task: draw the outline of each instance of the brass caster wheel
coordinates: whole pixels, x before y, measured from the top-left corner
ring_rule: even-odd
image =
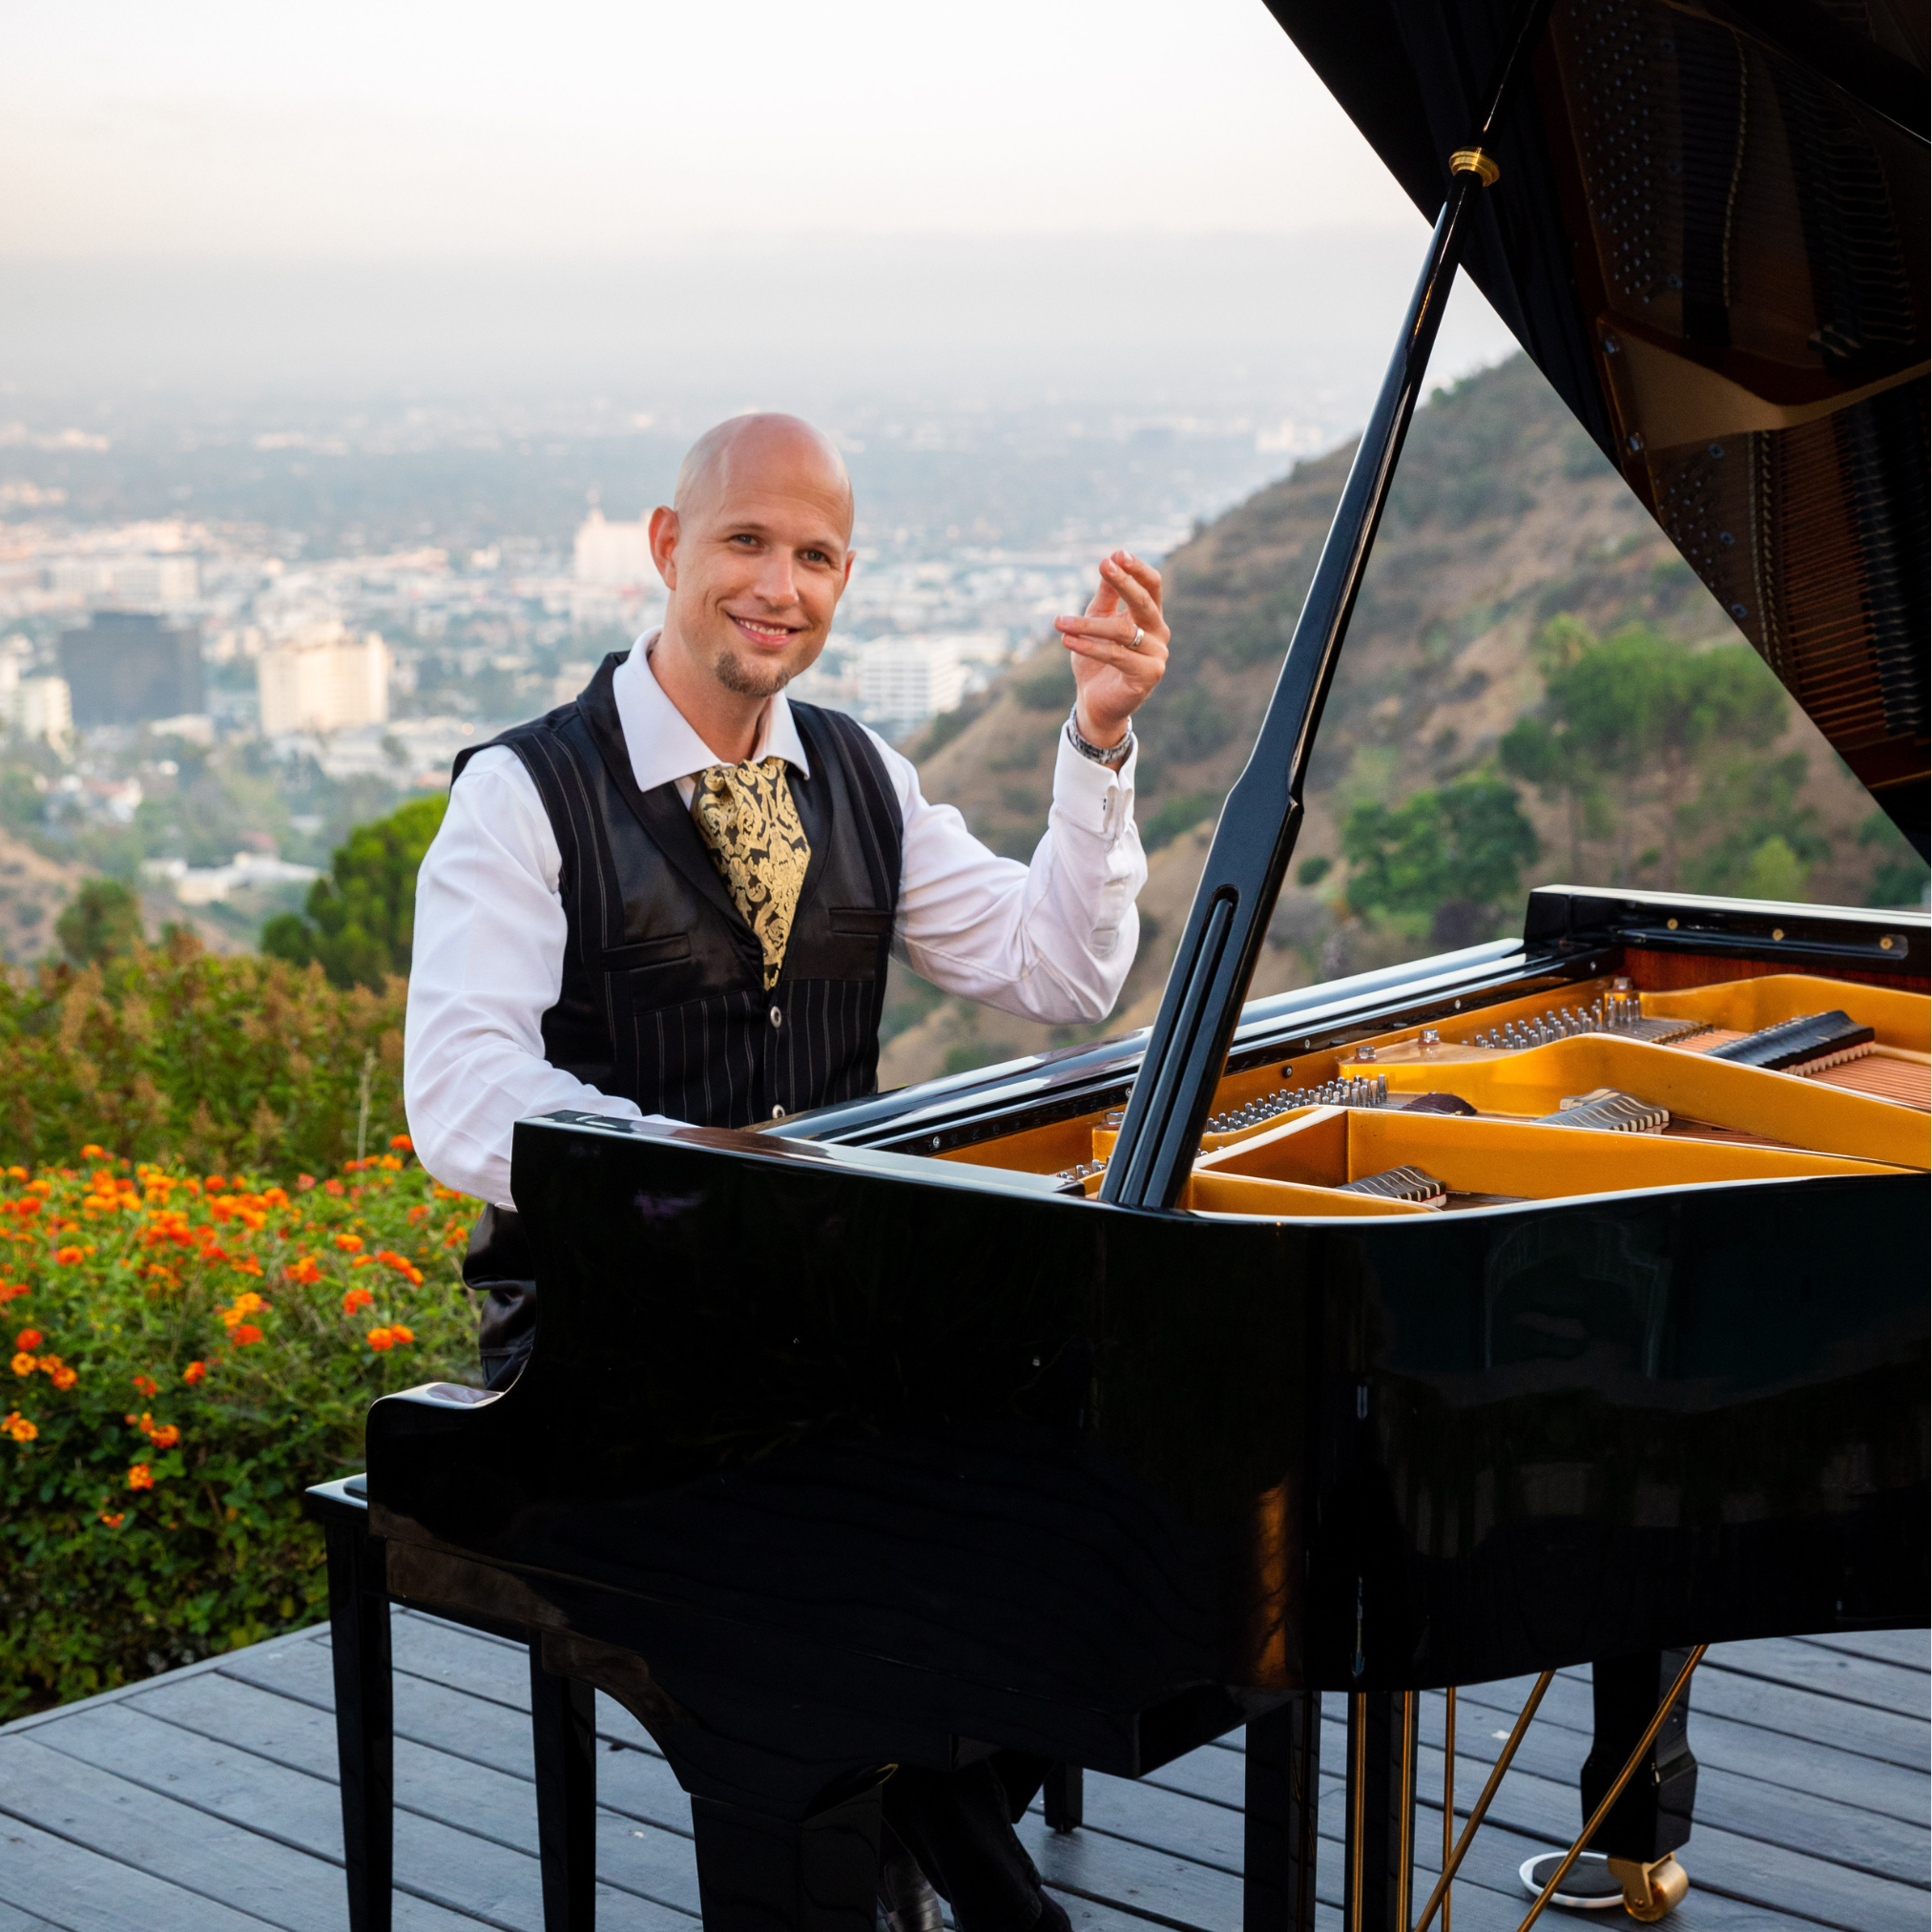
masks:
[[[1625,1910],[1637,1922],[1650,1923],[1661,1921],[1685,1900],[1689,1887],[1688,1874],[1672,1854],[1652,1863],[1612,1859],[1608,1859],[1610,1873],[1621,1882]]]

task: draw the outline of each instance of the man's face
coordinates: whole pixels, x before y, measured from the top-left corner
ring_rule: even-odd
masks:
[[[850,570],[848,486],[817,447],[801,437],[751,436],[717,462],[682,510],[658,509],[651,520],[654,554],[672,595],[677,638],[726,690],[755,698],[771,696],[814,661],[823,649]]]

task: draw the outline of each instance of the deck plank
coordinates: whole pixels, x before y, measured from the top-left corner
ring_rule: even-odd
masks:
[[[318,1630],[257,1647],[0,1731],[0,1809],[26,1768],[41,1788],[23,1809],[66,1816],[68,1836],[40,1829],[39,1866],[100,1887],[132,1839],[146,1864],[155,1832],[172,1823],[177,1843],[137,1879],[170,1898],[137,1919],[143,1932],[234,1932],[230,1922],[297,1932],[344,1923],[328,1635]],[[1899,1631],[1716,1646],[1693,1693],[1693,1744],[1702,1763],[1698,1824],[1687,1856],[1694,1890],[1672,1922],[1676,1932],[1920,1932],[1927,1921],[1926,1633]],[[451,1932],[484,1923],[534,1932],[540,1924],[526,1650],[412,1611],[391,1619],[396,1669],[399,1932]],[[1086,1827],[1072,1836],[1049,1833],[1035,1807],[1021,1833],[1081,1932],[1231,1932],[1240,1918],[1242,1740],[1237,1734],[1135,1781],[1089,1775]],[[696,1923],[688,1801],[636,1719],[598,1695],[599,1898],[607,1924],[691,1932]],[[1577,1828],[1576,1775],[1591,1727],[1588,1672],[1559,1675],[1456,1888],[1458,1932],[1512,1932],[1527,1905],[1515,1867]],[[1528,1685],[1522,1682],[1465,1690],[1459,1721],[1458,1797],[1467,1808]],[[1319,1885],[1322,1932],[1340,1932],[1342,1698],[1327,1699]],[[1423,1700],[1418,1885],[1428,1884],[1440,1859],[1441,1694]],[[48,1898],[0,1880],[0,1932],[115,1932],[137,1922],[52,1912]],[[31,1838],[43,1819],[0,1828]]]
[[[148,1873],[136,1863],[105,1854],[7,1815],[0,1816],[0,1899],[10,1904],[22,1901],[63,1932],[265,1932],[266,1922]]]

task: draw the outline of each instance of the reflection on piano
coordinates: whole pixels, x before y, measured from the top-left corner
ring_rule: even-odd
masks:
[[[1538,1871],[1542,1890],[1607,1882],[1644,1919],[1682,1898],[1695,1776],[1683,1699],[1701,1644],[1738,1637],[1923,1624],[1927,1605],[1928,922],[1922,917],[1552,886],[1531,896],[1523,938],[1241,1006],[1299,821],[1308,752],[1448,287],[1465,262],[1587,428],[1886,810],[1925,847],[1925,21],[1886,0],[1828,11],[1805,0],[1559,0],[1555,7],[1273,0],[1276,12],[1420,204],[1442,209],[1424,270],[1256,749],[1216,835],[1152,1032],[733,1132],[556,1115],[517,1128],[514,1192],[539,1255],[541,1323],[529,1366],[500,1396],[431,1384],[371,1410],[366,1499],[326,1486],[354,1923],[387,1923],[385,1602],[405,1600],[531,1643],[551,1923],[589,1924],[587,1685],[617,1696],[651,1729],[690,1795],[708,1928],[871,1926],[881,1783],[896,1765],[957,1766],[1002,1747],[1132,1776],[1246,1723],[1249,1928],[1312,1927],[1319,1691],[1348,1694],[1346,1924],[1400,1932],[1443,1907],[1414,1889],[1417,1692],[1594,1662],[1597,1724],[1577,1822],[1609,1872]],[[748,1226],[792,1257],[779,1280],[729,1267]]]

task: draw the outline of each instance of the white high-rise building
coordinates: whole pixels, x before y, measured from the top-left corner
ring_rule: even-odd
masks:
[[[344,730],[387,722],[389,654],[379,633],[352,633],[337,620],[318,623],[263,649],[257,661],[260,727],[265,736]]]
[[[964,698],[967,675],[953,639],[946,637],[909,636],[878,640],[858,648],[858,713],[878,731],[888,737],[909,730],[934,716],[955,708]]]
[[[573,575],[578,585],[615,589],[655,586],[657,579],[651,554],[648,521],[609,522],[598,508],[593,507],[575,535],[573,551]]]
[[[17,661],[10,656],[0,658],[0,716],[12,735],[29,739],[43,739],[58,749],[73,737],[72,694],[66,679],[52,675],[19,677]]]

